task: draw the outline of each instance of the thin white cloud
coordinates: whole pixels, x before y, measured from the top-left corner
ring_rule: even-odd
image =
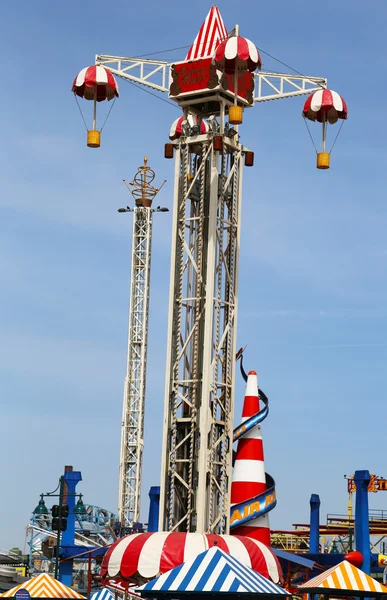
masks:
[[[315,349],[340,349],[340,348],[344,349],[367,348],[382,348],[387,347],[387,343],[342,343],[338,344],[335,343],[331,344],[325,344],[309,345],[305,347]]]
[[[323,309],[319,310],[315,309],[306,310],[302,309],[277,309],[259,310],[249,313],[257,318],[265,318],[269,317],[276,318],[288,318],[311,319],[351,319],[382,319],[387,317],[387,310],[377,309],[350,309],[336,309],[338,310]],[[243,317],[247,317],[245,313]]]

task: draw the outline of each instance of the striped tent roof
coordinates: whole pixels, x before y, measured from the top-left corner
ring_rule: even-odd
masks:
[[[91,600],[114,600],[115,596],[113,592],[106,588],[101,588],[101,589],[95,592],[91,595]]]
[[[193,560],[185,563],[150,581],[136,590],[144,597],[152,597],[170,592],[198,594],[205,592],[211,593],[226,592],[234,595],[239,593],[256,594],[275,596],[289,596],[288,592],[246,566],[236,559],[215,546],[200,554]]]
[[[101,575],[103,579],[122,579],[128,581],[135,582],[139,585],[145,581],[152,579],[196,558],[200,554],[211,547],[215,546],[232,555],[245,565],[277,584],[282,578],[282,572],[277,558],[270,548],[258,541],[244,536],[175,532],[149,532],[133,534],[119,539],[113,543],[104,556],[101,568]]]
[[[1,594],[0,597],[5,598],[13,597],[18,590],[23,589],[27,590],[32,598],[59,599],[84,599],[85,597],[60,582],[53,577],[45,573],[43,573]]]
[[[356,567],[351,565],[348,561],[344,561],[329,569],[298,587],[301,591],[310,592],[328,593],[333,592],[337,595],[369,596],[374,597],[381,594],[387,594],[387,588]]]
[[[119,592],[125,593],[131,597],[135,597],[141,599],[141,597],[136,591],[138,584],[130,584],[129,586],[127,581],[125,586],[123,581],[117,580],[118,581],[113,580],[109,580],[106,584],[110,590],[114,592],[118,591]],[[116,597],[116,595],[113,596]]]
[[[219,43],[228,37],[228,33],[221,16],[219,10],[216,6],[212,6],[195,39],[193,44],[187,54],[186,60],[190,60],[202,58],[210,57],[214,54],[215,50]]]

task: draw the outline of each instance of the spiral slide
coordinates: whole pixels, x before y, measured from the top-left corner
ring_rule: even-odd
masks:
[[[233,504],[231,508],[230,523],[231,532],[238,527],[248,524],[272,510],[276,505],[275,480],[267,473],[265,473],[266,485],[266,490],[237,504]],[[269,412],[269,404],[267,396],[259,389],[259,400],[263,403],[263,408],[258,412],[246,420],[233,430],[233,441],[236,442],[242,438],[255,427],[265,420]],[[247,382],[248,377],[243,367],[243,358],[242,353],[238,353],[237,359],[240,359],[240,368],[243,379]],[[233,453],[233,464],[235,460],[235,450]]]

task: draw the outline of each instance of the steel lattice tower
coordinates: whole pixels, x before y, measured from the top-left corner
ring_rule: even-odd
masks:
[[[186,137],[177,144],[176,150],[173,237],[171,264],[170,305],[167,357],[167,377],[165,395],[164,433],[159,528],[171,531],[206,531],[224,533],[228,531],[234,392],[233,392],[239,246],[242,174],[241,162],[243,150],[236,138],[224,137],[223,151],[215,150],[214,135],[194,136],[192,144]]]
[[[167,209],[151,208],[152,201],[161,188],[155,188],[151,184],[156,174],[147,166],[147,160],[145,156],[144,164],[138,171],[133,181],[126,184],[135,200],[135,208],[119,209],[119,212],[134,212],[133,226],[131,276],[128,337],[127,366],[124,389],[119,484],[119,516],[122,527],[130,528],[140,520],[140,505],[145,403],[149,308],[153,212]]]

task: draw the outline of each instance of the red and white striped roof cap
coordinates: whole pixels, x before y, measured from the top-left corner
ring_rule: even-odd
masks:
[[[196,37],[194,42],[187,54],[186,60],[191,60],[195,59],[212,57],[218,44],[229,36],[221,16],[219,10],[216,6],[212,6]]]
[[[182,124],[185,119],[184,115],[174,121],[171,126],[169,136],[170,139],[173,140],[180,138],[183,133],[182,128]],[[188,114],[187,120],[191,127],[195,125],[198,125],[199,121],[198,116],[190,114]],[[208,132],[208,125],[206,121],[202,119],[201,124],[200,133],[204,134]]]
[[[215,545],[230,554],[241,562],[275,583],[282,581],[282,572],[277,558],[269,547],[256,540],[240,536],[175,532],[158,532],[154,533],[142,533],[129,535],[119,540],[112,545],[104,556],[101,569],[101,577],[137,581],[143,581],[164,573],[185,562],[193,559],[202,552]]]
[[[247,382],[246,383],[245,400],[243,408],[243,420],[246,420],[246,418],[253,416],[254,412],[252,412],[251,406],[247,404],[246,399],[252,397],[257,398],[257,407],[253,406],[259,410],[259,398],[258,383],[258,379],[256,371],[251,370],[248,374]],[[249,414],[244,414],[247,409]]]
[[[302,114],[304,118],[314,121],[322,122],[325,120],[332,124],[336,123],[338,119],[347,119],[348,112],[346,102],[339,94],[332,90],[321,89],[308,97],[305,103]]]
[[[249,40],[240,36],[233,36],[220,43],[215,52],[214,57],[215,66],[220,70],[232,75],[236,71],[240,72],[247,71],[252,72],[261,68],[261,61],[259,53],[255,45]]]
[[[94,65],[82,69],[73,82],[72,90],[75,94],[88,100],[92,100],[96,99],[98,102],[106,100],[110,101],[115,97],[119,97],[118,85],[112,73],[103,67]]]

